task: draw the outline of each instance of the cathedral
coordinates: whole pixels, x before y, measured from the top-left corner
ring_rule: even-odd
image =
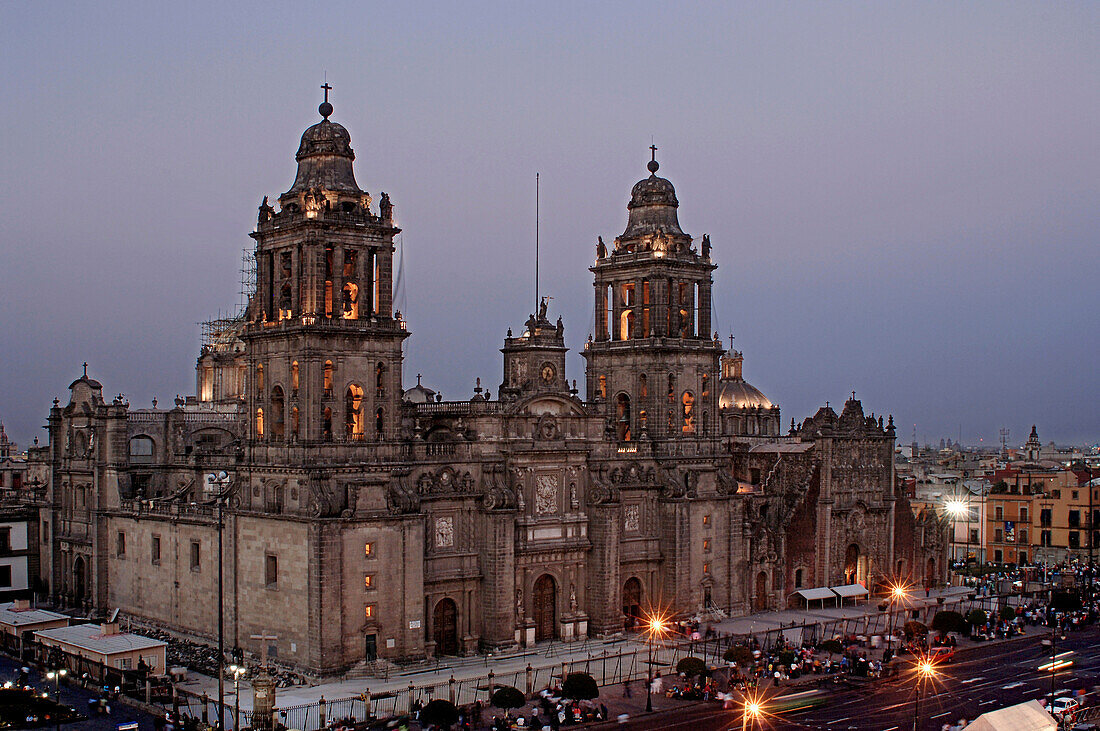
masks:
[[[240,316],[206,324],[196,367],[196,396],[178,397],[171,408],[133,408],[120,396],[108,401],[87,370],[71,384],[68,404],[55,400],[48,419],[49,445],[40,449],[48,477],[41,501],[43,589],[56,603],[100,613],[119,608],[125,617],[211,640],[217,635],[220,575],[226,645],[257,653],[262,640],[278,662],[323,676],[374,662],[472,653],[627,632],[647,611],[748,613],[793,606],[801,589],[859,583],[872,590],[891,580],[940,581],[943,573],[938,534],[895,487],[893,420],[866,414],[853,393],[838,413],[828,406],[784,430],[778,406],[744,380],[742,353],[725,349],[710,323],[715,252],[707,235],[697,240],[679,227],[677,194],[654,158],[630,193],[625,231],[594,251],[595,330],[584,343],[584,396],[566,374],[565,324],[546,310],[518,315],[501,348],[503,377],[494,397],[479,386],[470,400],[445,401],[421,383],[405,388],[403,349],[408,324],[393,307],[395,205],[384,191],[376,200],[356,183],[350,134],[336,122],[326,94],[319,121],[302,134],[293,184],[273,205],[264,197],[254,233],[255,285]]]

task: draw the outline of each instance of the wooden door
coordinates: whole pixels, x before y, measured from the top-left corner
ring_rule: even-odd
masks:
[[[459,651],[457,627],[457,608],[455,602],[449,598],[445,598],[437,603],[433,615],[433,622],[434,638],[436,645],[436,653],[440,655],[457,655]]]
[[[632,577],[625,584],[623,590],[622,609],[624,616],[625,629],[630,630],[639,624],[639,619],[641,615],[642,587],[640,582],[636,577]]]
[[[544,574],[535,582],[533,595],[535,628],[536,632],[536,641],[552,639],[556,636],[556,589],[554,580],[549,574]]]

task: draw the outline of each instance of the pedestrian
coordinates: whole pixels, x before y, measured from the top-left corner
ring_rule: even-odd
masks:
[[[774,686],[779,688],[781,679],[781,674],[779,670],[774,671]]]
[[[631,698],[631,691],[630,682],[628,679],[624,679],[623,684],[622,682],[623,687],[622,698]]]

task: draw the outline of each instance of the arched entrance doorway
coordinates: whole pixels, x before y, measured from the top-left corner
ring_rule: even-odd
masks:
[[[867,556],[863,554],[858,544],[854,543],[848,546],[845,556],[844,574],[845,584],[854,584],[856,583],[865,584],[867,576]]]
[[[759,612],[764,611],[768,608],[767,585],[767,576],[766,572],[762,571],[757,574],[755,582],[753,605],[753,612]]]
[[[433,614],[433,636],[436,646],[435,650],[437,655],[457,655],[459,651],[457,624],[457,606],[451,598],[444,598],[436,604]]]
[[[930,557],[927,562],[925,582],[926,586],[930,588],[934,586],[936,582],[936,562],[934,557]]]
[[[83,556],[78,556],[73,563],[73,593],[74,601],[77,605],[83,603],[86,597],[85,562]]]
[[[552,639],[556,636],[556,588],[554,579],[548,574],[544,574],[534,583],[533,597],[535,629],[535,637],[536,641]]]
[[[642,586],[640,581],[635,577],[631,577],[625,584],[623,589],[622,604],[622,609],[624,616],[624,626],[626,630],[630,630],[637,626],[639,618],[642,616],[641,606],[642,596]]]

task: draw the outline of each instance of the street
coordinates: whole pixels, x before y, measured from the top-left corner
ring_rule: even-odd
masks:
[[[945,723],[957,723],[961,717],[971,721],[984,712],[1047,696],[1051,690],[1050,674],[1038,671],[1038,666],[1049,658],[1049,648],[1040,644],[1050,634],[1037,628],[1029,628],[1029,635],[1011,642],[984,645],[960,651],[953,662],[938,666],[936,679],[930,683],[920,699],[920,731],[939,731]],[[866,731],[907,731],[913,728],[914,704],[914,686],[912,668],[904,664],[900,678],[882,680],[863,688],[828,691],[828,701],[819,707],[790,715],[768,716],[763,729],[840,729]],[[626,729],[690,729],[694,731],[716,731],[741,728],[741,710],[724,710],[717,704],[709,703],[646,717],[633,717]],[[1073,651],[1073,666],[1056,674],[1057,690],[1084,688],[1088,690],[1100,683],[1100,653],[1094,651],[1100,628],[1094,626],[1085,630],[1067,633],[1064,641],[1058,640],[1058,652]],[[1094,694],[1085,699],[1086,705],[1096,700]],[[600,727],[612,728],[615,724],[605,724]]]

